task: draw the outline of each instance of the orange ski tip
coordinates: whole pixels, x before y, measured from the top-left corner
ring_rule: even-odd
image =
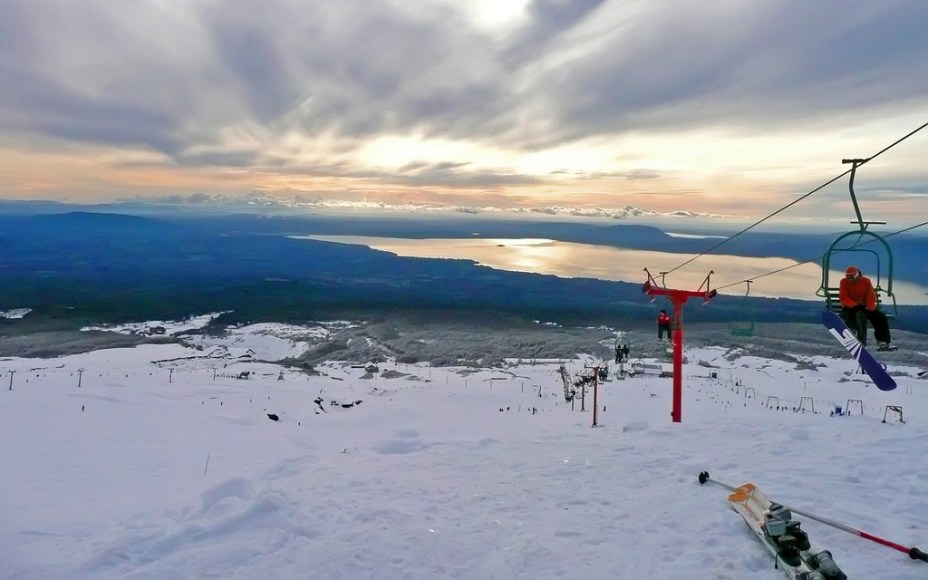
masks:
[[[735,492],[740,492],[748,495],[752,495],[756,487],[753,483],[746,483],[739,486],[735,489]]]
[[[728,498],[730,502],[737,503],[743,503],[747,501],[749,497],[749,495],[741,491],[737,491],[731,494],[730,494]]]

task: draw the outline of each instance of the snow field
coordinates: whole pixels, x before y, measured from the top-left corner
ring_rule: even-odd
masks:
[[[312,376],[273,364],[211,357],[180,345],[148,345],[45,360],[0,360],[0,463],[5,467],[0,504],[0,576],[15,578],[469,578],[780,578],[766,552],[726,502],[727,490],[695,481],[699,470],[734,485],[753,480],[773,499],[908,545],[928,545],[928,476],[920,461],[926,446],[925,381],[898,375],[899,389],[883,394],[854,373],[853,360],[816,359],[817,370],[794,369],[789,363],[744,357],[729,362],[717,348],[686,351],[690,361],[702,360],[719,368],[684,365],[683,424],[670,423],[671,379],[652,377],[612,380],[601,386],[599,427],[591,428],[592,392],[581,402],[565,403],[557,362],[478,371],[384,363],[378,376],[336,361],[317,368],[324,376]],[[816,543],[831,550],[837,562],[851,578],[923,579],[926,565],[893,551],[811,521],[803,523]],[[864,416],[830,417],[828,411],[852,398],[863,402]],[[902,405],[907,423],[882,423],[884,405]],[[817,413],[791,411],[805,395],[813,398]],[[591,361],[580,359],[566,362],[573,375]],[[781,411],[766,408],[771,396],[780,399]],[[5,391],[13,369],[13,391]]]

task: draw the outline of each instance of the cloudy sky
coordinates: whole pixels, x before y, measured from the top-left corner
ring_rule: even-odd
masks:
[[[763,216],[845,170],[841,158],[869,156],[928,120],[928,4],[922,1],[722,0],[701,3],[664,0],[102,0],[3,0],[0,4],[0,198],[93,201],[202,194],[242,195],[256,190],[275,196],[475,206],[530,207],[555,204],[583,207],[638,206],[660,211],[685,210]],[[927,129],[863,168],[858,181],[867,217],[891,219],[928,213]],[[796,206],[805,215],[853,215],[843,182]]]

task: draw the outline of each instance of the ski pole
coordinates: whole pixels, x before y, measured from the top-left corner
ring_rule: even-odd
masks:
[[[819,522],[826,525],[874,542],[896,550],[906,554],[913,559],[928,562],[928,553],[921,550],[916,547],[906,547],[902,545],[879,537],[838,522],[784,505],[785,504],[779,504],[797,514]],[[707,482],[714,483],[731,491],[736,491],[736,488],[732,486],[711,478],[708,472],[704,471],[699,474],[698,478],[701,485]]]

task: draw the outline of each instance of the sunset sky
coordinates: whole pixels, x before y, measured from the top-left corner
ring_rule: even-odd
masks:
[[[845,170],[841,158],[870,156],[928,120],[928,4],[919,0],[867,2],[829,0],[684,2],[665,0],[226,0],[5,0],[0,3],[0,199],[44,199],[78,202],[263,192],[273,196],[500,207],[618,207],[629,205],[660,211],[679,210],[762,217]],[[861,169],[857,184],[866,217],[909,222],[928,216],[928,133],[926,129]],[[844,180],[797,206],[793,216],[854,217]]]

